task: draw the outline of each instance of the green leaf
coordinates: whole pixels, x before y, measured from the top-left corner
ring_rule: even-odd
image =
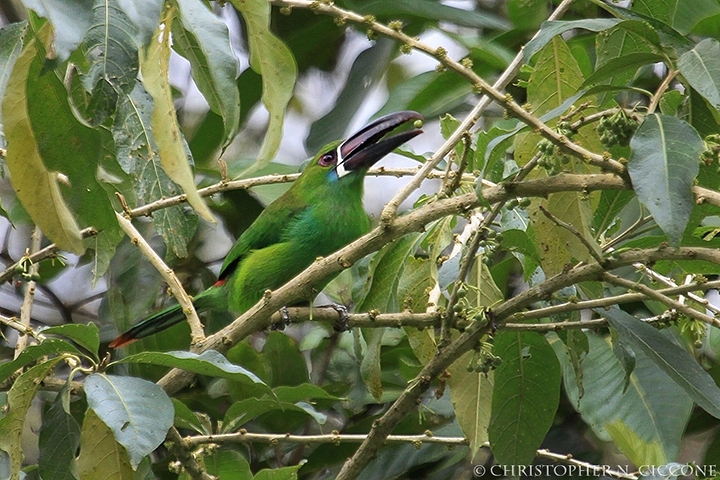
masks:
[[[297,77],[297,66],[291,52],[269,29],[270,11],[270,4],[263,0],[231,0],[233,5],[240,11],[247,25],[250,54],[250,63],[253,70],[262,75],[263,89],[262,100],[270,116],[266,135],[256,163],[257,167],[261,167],[271,161],[280,145],[285,109],[291,98]]]
[[[76,453],[80,443],[80,426],[69,412],[65,410],[64,402],[67,398],[69,404],[69,393],[68,389],[63,389],[57,396],[55,400],[44,415],[43,422],[39,435],[39,451],[38,470],[42,480],[76,480],[72,472]]]
[[[315,385],[307,383],[293,386],[279,386],[274,388],[273,391],[276,397],[281,401],[292,403],[296,403],[301,401],[322,400],[340,400],[340,397],[330,394],[323,389]]]
[[[541,0],[509,0],[507,3],[508,18],[512,21],[515,28],[519,30],[536,30],[540,25],[548,16],[548,4]]]
[[[694,0],[691,8],[682,0],[660,0],[651,2],[633,2],[633,10],[637,12],[654,18],[672,27],[680,33],[684,35],[690,32],[699,21],[720,11],[720,7],[715,0]]]
[[[469,441],[471,456],[488,441],[488,428],[490,423],[493,393],[493,383],[494,371],[487,374],[468,370],[474,366],[469,364],[475,356],[475,352],[468,352],[455,361],[448,369],[449,374],[448,384],[457,421],[465,436]]]
[[[46,335],[57,335],[66,337],[70,339],[87,350],[92,354],[97,357],[99,346],[99,331],[97,326],[93,323],[89,323],[85,325],[79,324],[68,324],[51,327],[45,329],[41,332]]]
[[[348,126],[369,93],[376,85],[385,72],[396,51],[397,47],[395,42],[386,38],[380,38],[375,45],[361,52],[356,58],[351,68],[344,86],[332,110],[312,124],[310,131],[306,140],[306,145],[309,151],[318,151],[329,142],[342,138],[346,131]]]
[[[412,16],[437,21],[444,21],[458,25],[476,28],[487,28],[499,30],[508,30],[512,27],[504,18],[484,12],[468,10],[450,6],[431,0],[394,0],[390,2],[382,0],[371,2],[357,2],[356,7],[358,12],[369,13],[378,16]]]
[[[210,434],[199,419],[198,417],[189,407],[179,400],[175,398],[171,398],[174,408],[174,420],[173,424],[176,428],[191,429],[202,435]]]
[[[146,0],[139,2],[132,0],[117,0],[117,5],[121,11],[125,14],[134,26],[133,35],[138,45],[146,45],[151,39],[159,24],[163,4],[163,0]]]
[[[634,192],[626,190],[614,191],[602,190],[599,201],[593,214],[593,229],[596,233],[596,237],[601,234],[605,234],[608,229],[619,221],[618,215],[634,196]]]
[[[664,57],[658,54],[650,52],[637,52],[633,53],[628,53],[616,58],[611,59],[604,63],[593,72],[583,83],[582,87],[599,84],[609,79],[613,79],[620,75],[627,73],[627,77],[631,77],[635,75],[638,69],[644,66],[663,61]]]
[[[358,310],[365,311],[376,309],[384,312],[397,311],[398,307],[397,291],[403,271],[403,267],[409,255],[413,253],[416,247],[419,234],[414,234],[403,237],[387,246],[373,258],[372,267],[372,284],[369,291]],[[367,347],[362,359],[360,369],[361,375],[373,397],[379,401],[382,395],[382,373],[380,363],[380,356],[383,336],[385,332],[385,328],[375,328],[373,329],[363,329],[362,333],[367,343]]]
[[[616,307],[605,310],[596,311],[606,318],[611,326],[636,350],[641,350],[694,400],[704,410],[715,417],[720,419],[720,390],[713,379],[698,363],[690,353],[665,337],[658,330]]]
[[[294,466],[260,470],[253,478],[253,480],[297,480],[298,476],[297,472],[303,465],[296,465]]]
[[[400,110],[413,110],[419,112],[427,119],[440,116],[460,105],[467,99],[467,95],[471,93],[472,87],[467,81],[453,72],[446,72],[440,73],[430,70],[411,77],[395,86],[389,93],[387,102],[372,116],[376,118]]]
[[[190,167],[189,156],[189,151],[177,120],[169,78],[169,62],[171,49],[170,44],[171,36],[163,29],[158,29],[149,46],[144,52],[140,61],[143,78],[143,84],[154,101],[154,107],[152,115],[152,129],[163,169],[168,176],[183,189],[189,203],[199,215],[209,222],[215,223],[214,217],[206,203],[198,194],[193,173]],[[172,9],[163,17],[163,25],[170,30],[172,24]]]
[[[136,469],[141,460],[151,453],[163,442],[168,431],[173,424],[174,414],[173,405],[166,393],[154,383],[136,377],[125,377],[95,373],[88,376],[85,381],[85,391],[89,406],[111,430],[118,443],[125,447],[128,453],[131,465]]]
[[[273,411],[290,412],[298,412],[306,414],[313,418],[320,425],[326,424],[327,416],[317,411],[313,406],[306,402],[297,402],[293,403],[285,401],[276,401],[266,398],[249,398],[235,403],[226,412],[223,422],[223,432],[230,432],[235,431],[248,422],[260,416]]]
[[[204,464],[209,474],[214,475],[220,479],[252,479],[253,475],[249,463],[241,453],[233,450],[217,449],[203,458]],[[178,477],[182,480],[190,480],[190,477],[184,472],[185,477]]]
[[[227,145],[235,136],[239,127],[240,109],[240,99],[236,81],[238,74],[238,63],[230,43],[228,26],[215,16],[205,5],[195,0],[176,0],[178,21],[173,23],[173,48],[191,62],[193,78],[213,111],[223,118],[224,130],[223,146]]]
[[[530,59],[556,36],[571,30],[578,29],[582,29],[597,32],[609,29],[621,22],[619,19],[602,19],[596,18],[571,21],[546,21],[541,24],[541,27],[537,34],[528,42],[523,50],[523,59],[524,63],[528,63]]]
[[[100,174],[98,167],[102,155],[100,132],[90,128],[78,120],[64,85],[57,75],[45,74],[42,62],[34,62],[28,74],[33,81],[27,83],[28,112],[34,135],[38,142],[38,150],[48,170],[60,172],[67,177],[67,181],[60,185],[61,191],[82,227],[93,227],[98,233],[94,238],[86,241],[84,245],[95,250],[93,270],[94,282],[105,273],[111,256],[123,236],[115,217],[115,212],[105,190],[98,181]]]
[[[63,358],[58,357],[35,366],[19,376],[14,382],[7,395],[8,413],[0,419],[0,449],[9,455],[12,472],[12,480],[17,479],[23,458],[23,452],[21,443],[23,426],[32,401],[42,381]]]
[[[264,387],[270,393],[270,388],[256,375],[242,367],[231,363],[221,354],[214,350],[209,350],[199,354],[181,351],[165,352],[143,352],[128,356],[115,363],[144,363],[182,369],[193,373],[221,378],[244,383],[249,383]]]
[[[0,363],[0,382],[3,382],[13,374],[23,367],[44,356],[55,355],[63,353],[71,353],[80,356],[82,355],[73,345],[63,340],[49,338],[38,344],[29,346],[24,349],[17,358],[11,361]]]
[[[28,28],[28,23],[23,21],[3,26],[0,30],[0,100],[4,97],[5,91],[15,63],[23,48],[23,40]],[[5,147],[4,143],[2,143],[2,137],[4,130],[2,126],[3,119],[1,106],[3,102],[0,102],[0,146]]]
[[[29,42],[18,57],[8,83],[2,105],[5,134],[8,144],[6,160],[12,183],[18,198],[35,223],[41,228],[44,234],[57,244],[60,249],[80,254],[84,249],[79,227],[60,190],[57,173],[47,169],[40,154],[38,140],[35,136],[29,115],[27,102],[29,74],[34,64],[39,64],[42,60],[37,53],[42,50],[40,38],[47,38],[50,32],[49,25],[40,30],[41,37]]]
[[[678,245],[689,219],[695,201],[691,189],[694,180],[699,170],[698,164],[700,155],[704,148],[702,140],[694,128],[679,118],[656,114],[651,114],[646,117],[632,138],[630,144],[632,155],[628,164],[628,172],[639,200],[646,206],[657,223],[673,245]]]
[[[520,253],[526,257],[526,262],[529,258],[532,262],[530,264],[526,264],[528,270],[534,271],[535,267],[539,266],[541,259],[534,241],[528,234],[527,232],[516,229],[502,230],[502,238],[501,245],[503,249],[506,249],[511,251]]]
[[[492,415],[488,432],[492,452],[499,464],[508,465],[530,465],[552,423],[559,403],[561,373],[560,366],[553,350],[542,335],[532,332],[501,332],[496,335],[493,353],[501,357],[503,361],[494,373],[494,386],[492,404]]]
[[[81,445],[80,454],[77,460],[77,470],[80,479],[134,479],[135,477],[130,461],[127,450],[116,441],[112,430],[98,416],[94,411],[89,409],[85,414],[81,434]]]
[[[576,385],[579,398],[581,398],[584,394],[582,362],[589,352],[589,344],[587,336],[582,330],[568,329],[557,333],[557,335],[562,341],[565,348],[565,352],[575,375]]]
[[[720,42],[715,39],[704,39],[691,50],[682,54],[678,60],[678,68],[690,85],[718,110],[720,110]]]
[[[138,197],[146,203],[173,196],[180,192],[177,187],[160,166],[159,154],[152,130],[152,120],[153,104],[152,99],[139,82],[130,94],[120,96],[112,130],[113,138],[117,147],[118,162],[125,172],[135,177],[134,185]],[[187,244],[196,230],[197,217],[178,205],[162,209],[153,213],[153,224],[170,250],[178,257],[187,257]]]
[[[614,441],[621,451],[637,465],[647,464],[658,465],[677,457],[682,436],[692,408],[692,401],[667,375],[640,350],[636,352],[636,363],[628,389],[624,393],[625,373],[611,347],[609,338],[588,332],[589,352],[582,362],[584,395],[579,396],[574,370],[567,361],[562,344],[558,341],[553,343],[563,366],[565,388],[570,400],[586,422],[603,441]]]
[[[132,21],[118,5],[118,0],[95,1],[93,8],[94,15],[92,23],[84,41],[84,47],[90,66],[88,73],[81,78],[86,89],[92,92],[89,108],[93,125],[99,125],[114,112],[119,91],[127,93],[132,90],[136,82],[139,65],[138,54],[138,44],[136,40],[136,29]]]
[[[56,59],[59,63],[64,62],[82,41],[93,20],[93,0],[22,0],[25,7],[34,10],[38,16],[48,19],[53,26],[54,34],[53,47],[57,55]]]

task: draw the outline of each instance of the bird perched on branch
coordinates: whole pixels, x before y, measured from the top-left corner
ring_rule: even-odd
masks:
[[[285,193],[270,204],[237,240],[226,257],[221,268],[218,281],[211,287],[194,297],[193,306],[200,312],[212,309],[227,310],[237,314],[243,313],[260,300],[267,289],[275,289],[286,283],[306,268],[319,256],[326,256],[341,248],[369,231],[370,222],[362,203],[364,177],[370,167],[397,147],[421,133],[422,115],[411,111],[401,111],[377,119],[343,141],[333,142],[322,149],[311,161],[302,174]],[[154,314],[140,322],[111,342],[109,346],[113,349],[127,345],[138,339],[157,333],[185,320],[185,316],[180,305],[174,305]],[[386,136],[397,128],[412,123],[412,129],[390,136]]]

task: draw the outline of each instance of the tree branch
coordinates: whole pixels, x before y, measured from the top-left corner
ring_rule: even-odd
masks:
[[[157,270],[165,281],[169,286],[173,295],[181,306],[190,326],[192,338],[191,345],[199,346],[204,342],[205,338],[203,327],[198,317],[190,297],[185,291],[172,269],[166,265],[163,261],[124,215],[116,213],[116,217],[120,226],[130,239],[131,243],[139,248],[148,260]]]

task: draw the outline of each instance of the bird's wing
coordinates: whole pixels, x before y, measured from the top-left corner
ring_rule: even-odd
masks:
[[[294,223],[295,219],[307,209],[308,205],[289,190],[284,195],[270,204],[250,226],[241,235],[227,254],[220,271],[219,279],[223,280],[233,272],[245,255],[251,251],[261,249],[281,241],[288,228]]]

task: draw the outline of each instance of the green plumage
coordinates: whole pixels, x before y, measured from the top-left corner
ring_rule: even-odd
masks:
[[[284,194],[269,205],[235,243],[225,258],[216,284],[195,297],[192,302],[197,310],[221,309],[240,314],[258,302],[266,290],[280,287],[309,266],[317,257],[331,254],[369,231],[370,223],[362,204],[364,176],[370,166],[398,145],[421,132],[417,129],[379,142],[384,134],[401,124],[420,117],[413,112],[399,112],[373,123],[343,143],[335,142],[326,146],[311,161],[302,174]],[[137,339],[156,333],[182,321],[185,317],[180,307],[176,305],[154,314],[136,325],[113,341],[111,347],[123,346]],[[315,285],[319,292],[328,280],[321,285]]]

